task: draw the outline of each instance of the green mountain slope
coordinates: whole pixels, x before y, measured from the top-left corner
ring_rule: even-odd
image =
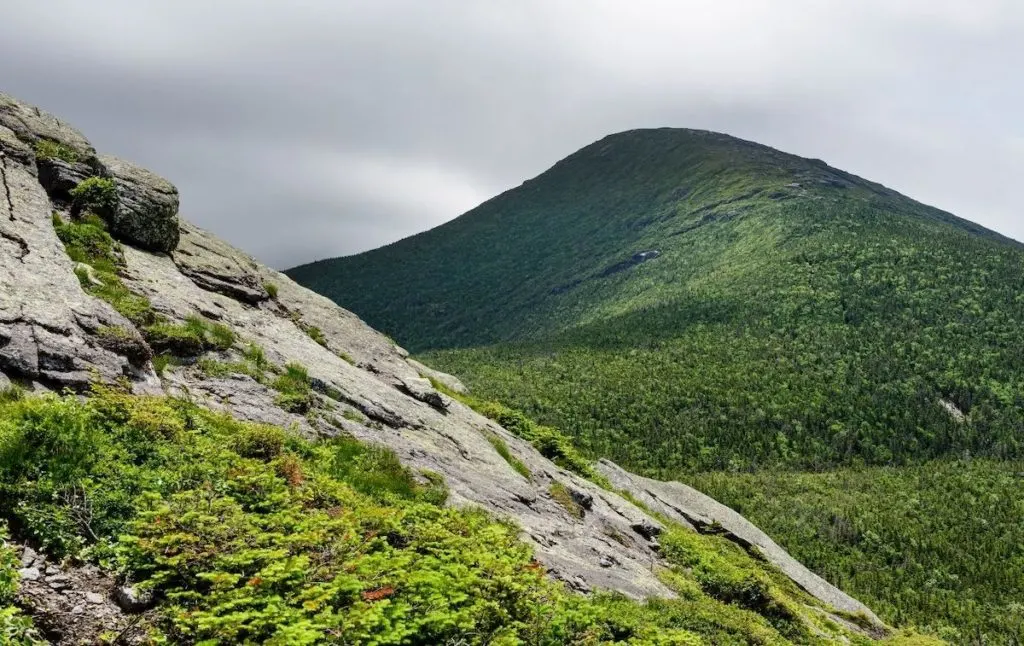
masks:
[[[572,155],[541,175],[438,228],[372,252],[295,268],[289,275],[340,302],[442,368],[458,373],[488,396],[515,404],[543,421],[564,427],[592,452],[650,471],[744,467],[772,464],[820,467],[861,461],[877,465],[945,455],[1020,456],[1022,449],[1024,378],[1016,349],[1024,344],[1024,247],[1002,236],[821,163],[714,133],[666,129],[629,132],[611,136]]]
[[[1024,457],[1024,250],[1015,241],[824,164],[719,134],[663,129],[620,133],[586,147],[530,181],[435,229],[371,252],[294,268],[289,275],[347,306],[437,367],[459,375],[482,397],[503,401],[571,434],[584,450],[655,476],[680,477],[748,514],[829,580],[871,600],[887,619],[927,625],[959,643],[1001,643],[1022,636],[1020,568],[993,566],[1024,562],[1024,503],[1017,461]]]

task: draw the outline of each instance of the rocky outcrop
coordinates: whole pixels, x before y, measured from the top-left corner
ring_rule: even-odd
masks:
[[[99,160],[106,175],[113,178],[117,189],[119,204],[109,223],[112,235],[146,250],[169,253],[177,247],[179,240],[179,229],[178,218],[179,198],[177,190],[170,182],[147,170],[115,157],[103,156]]]
[[[0,354],[0,371],[40,387],[62,387],[85,388],[94,377],[110,380],[128,376],[142,387],[159,383],[151,369],[136,367],[127,356],[107,347],[101,331],[113,328],[133,330],[131,324],[108,304],[83,292],[74,271],[74,263],[68,258],[52,224],[53,204],[37,178],[34,166],[4,154],[2,161],[3,172],[0,199]]]
[[[549,573],[581,592],[607,588],[635,598],[674,595],[656,576],[663,522],[620,495],[556,466],[527,442],[435,389],[426,376],[457,392],[465,389],[457,380],[408,359],[407,353],[354,315],[189,223],[174,224],[182,238],[169,242],[170,217],[176,220],[177,194],[169,184],[137,168],[103,157],[102,163],[117,178],[122,210],[138,219],[126,229],[114,229],[125,244],[121,277],[128,290],[147,298],[155,312],[175,324],[197,315],[230,328],[235,338],[233,347],[205,355],[229,365],[245,350],[259,345],[271,365],[303,364],[312,380],[311,400],[302,410],[281,408],[277,392],[245,374],[211,375],[191,358],[169,366],[158,378],[137,329],[110,306],[84,290],[52,226],[51,213],[62,204],[41,185],[29,140],[43,132],[94,158],[87,141],[49,117],[25,117],[23,108],[8,103],[0,127],[3,185],[0,195],[0,385],[12,380],[40,389],[87,386],[91,381],[126,378],[135,391],[181,396],[247,420],[276,424],[315,438],[343,433],[391,448],[409,467],[433,471],[446,479],[452,504],[478,506],[515,521]],[[718,520],[743,542],[764,552],[810,593],[846,611],[867,610],[804,569],[749,523],[693,493],[684,496],[673,483],[655,483],[603,465],[618,485],[686,528]],[[495,448],[497,437],[522,468],[514,468]],[[568,492],[576,509],[568,510],[553,492]],[[146,226],[161,231],[153,239]]]
[[[597,466],[600,473],[609,479],[616,488],[628,492],[652,510],[675,521],[688,524],[698,529],[720,527],[730,534],[732,539],[756,551],[810,594],[837,609],[851,614],[862,615],[879,627],[882,623],[869,608],[836,588],[798,562],[763,532],[735,511],[694,489],[679,482],[663,482],[632,474],[609,460],[601,459]]]
[[[219,240],[210,236],[187,222],[180,224],[180,239],[173,253],[174,261],[180,271],[206,290],[219,293],[253,305],[270,298],[254,260]]]

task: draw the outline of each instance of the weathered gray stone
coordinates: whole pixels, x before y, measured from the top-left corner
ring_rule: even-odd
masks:
[[[124,585],[116,587],[113,594],[114,600],[120,608],[126,612],[133,613],[143,612],[151,607],[153,603],[153,596],[149,591],[145,591],[129,585]]]
[[[132,329],[132,325],[109,305],[90,296],[83,291],[73,270],[74,264],[68,257],[53,227],[50,199],[33,173],[34,168],[4,156],[0,161],[0,246],[0,289],[0,370],[8,375],[60,386],[87,387],[94,373],[109,381],[136,371],[127,358],[101,346],[96,335],[102,328],[113,327]]]
[[[455,393],[464,394],[469,392],[467,387],[457,378],[453,376],[433,369],[413,359],[407,359],[408,364],[421,375],[428,378],[433,379]]]
[[[42,575],[38,568],[33,567],[19,569],[18,572],[19,578],[24,581],[38,581]]]
[[[638,476],[605,459],[598,462],[597,469],[619,490],[627,491],[654,511],[674,520],[684,521],[699,528],[717,524],[737,538],[740,542],[756,549],[761,555],[814,597],[839,610],[865,616],[880,630],[884,630],[884,625],[871,610],[803,566],[759,529],[735,511],[692,488],[678,482],[664,482]]]
[[[247,303],[255,304],[271,298],[253,259],[208,234],[187,222],[181,222],[180,227],[181,236],[177,247],[173,253],[174,261],[180,271],[203,289],[219,293]]]
[[[177,247],[180,235],[178,219],[179,199],[177,190],[171,183],[154,173],[129,162],[110,156],[101,156],[100,162],[108,175],[114,179],[120,203],[109,225],[111,232],[115,237],[146,250],[169,253]]]
[[[400,388],[402,390],[414,398],[431,406],[441,410],[447,409],[449,400],[440,393],[436,391],[427,379],[418,378],[406,378],[402,380]]]
[[[39,181],[53,200],[63,203],[68,203],[72,201],[71,191],[83,181],[95,175],[97,170],[87,164],[79,162],[75,163],[56,158],[38,158],[37,163]]]
[[[95,150],[82,133],[53,115],[34,106],[29,105],[7,94],[0,93],[0,124],[13,132],[18,139],[32,147],[41,139],[52,141],[73,151],[81,162],[88,163],[96,157]]]
[[[20,562],[22,568],[27,568],[33,565],[38,557],[38,555],[32,548],[25,546],[21,555]]]

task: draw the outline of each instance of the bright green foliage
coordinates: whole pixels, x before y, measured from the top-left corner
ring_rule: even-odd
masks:
[[[81,218],[64,221],[58,213],[53,213],[54,228],[68,255],[72,260],[89,265],[93,270],[94,277],[100,284],[90,281],[89,272],[83,269],[75,271],[84,290],[106,301],[137,326],[152,324],[157,317],[148,300],[129,291],[118,274],[124,264],[120,246],[109,234],[103,221],[97,216],[88,214]]]
[[[275,283],[269,282],[264,282],[263,286],[266,291],[271,298],[277,298],[279,292],[279,288]]]
[[[322,346],[326,346],[326,338],[323,333],[318,327],[310,325],[304,325],[303,329],[309,337]]]
[[[117,209],[119,201],[116,185],[112,179],[99,177],[92,177],[83,181],[71,190],[72,202],[72,210],[75,215],[94,214],[108,221],[113,217]]]
[[[66,222],[54,212],[53,223],[58,236],[64,244],[66,252],[72,260],[89,265],[98,284],[90,280],[89,272],[83,269],[77,272],[82,287],[91,294],[106,301],[139,328],[147,341],[157,353],[186,357],[199,355],[204,352],[230,349],[236,341],[236,335],[229,326],[192,315],[183,324],[176,324],[153,310],[148,299],[133,293],[125,286],[118,273],[124,266],[119,245],[110,236],[103,221],[95,215],[88,215]]]
[[[37,159],[43,160],[48,159],[58,159],[70,163],[74,163],[78,162],[80,157],[78,152],[74,149],[62,143],[56,141],[45,139],[39,139],[35,145],[35,151]]]
[[[764,529],[798,559],[893,622],[918,624],[960,643],[1009,643],[1024,632],[1024,469],[1022,463],[983,461],[936,462],[914,467],[850,469],[814,474],[767,472],[755,474],[710,473],[690,476],[688,482],[736,509]]]
[[[18,587],[18,561],[13,550],[6,546],[6,541],[8,537],[5,523],[0,520],[0,644],[15,646],[33,646],[46,644],[33,629],[31,619],[25,616],[13,603]]]
[[[313,401],[311,382],[307,369],[299,363],[288,363],[283,372],[272,382],[272,387],[279,392],[277,403],[280,407],[290,412],[299,413],[305,413],[311,408]]]
[[[123,264],[120,254],[120,247],[109,234],[103,221],[95,215],[88,214],[81,218],[70,222],[64,222],[58,213],[53,213],[53,222],[58,235],[64,244],[69,257],[75,261],[89,264],[100,273],[116,273]]]
[[[254,368],[260,371],[265,372],[272,369],[272,365],[267,358],[264,349],[259,345],[254,343],[250,343],[243,352],[243,356],[245,360],[251,363]]]
[[[71,554],[116,569],[141,586],[152,588],[159,603],[152,625],[158,643],[379,644],[744,644],[821,643],[807,625],[782,610],[813,603],[806,595],[777,581],[779,576],[720,537],[694,535],[667,543],[682,556],[665,580],[680,591],[680,599],[640,604],[610,595],[579,596],[546,579],[514,527],[479,511],[442,508],[443,490],[436,484],[424,484],[388,453],[344,437],[312,444],[280,429],[240,422],[181,401],[140,397],[102,389],[89,399],[50,396],[0,403],[0,518],[13,519],[27,538],[40,542],[51,555]],[[768,600],[745,596],[726,604],[715,595],[733,593],[714,576],[710,558],[728,564],[727,581],[759,581]],[[10,581],[10,554],[0,549],[0,581]],[[0,628],[11,625],[10,610],[0,596]],[[842,632],[821,622],[817,627],[838,640]]]
[[[504,440],[495,433],[485,432],[485,437],[500,456],[515,470],[525,478],[529,480],[532,474],[526,465],[512,454]]]

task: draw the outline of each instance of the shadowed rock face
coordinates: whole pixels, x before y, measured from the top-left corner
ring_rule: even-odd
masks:
[[[227,410],[239,418],[295,428],[312,438],[344,433],[391,448],[408,466],[436,471],[447,480],[453,505],[476,505],[514,520],[550,574],[580,591],[609,588],[635,598],[673,595],[653,572],[660,559],[657,539],[663,524],[625,498],[559,468],[523,440],[432,388],[428,376],[461,391],[459,380],[407,359],[409,354],[349,312],[188,223],[175,224],[175,241],[138,247],[147,230],[110,228],[125,244],[122,277],[128,289],[149,299],[155,310],[177,324],[196,314],[231,328],[238,340],[232,349],[211,354],[213,359],[234,360],[249,343],[263,346],[267,360],[280,366],[293,361],[306,365],[315,387],[313,411],[336,410],[338,414],[298,415],[278,407],[276,393],[246,375],[211,378],[194,365],[172,366],[159,378],[138,343],[111,344],[101,332],[110,327],[123,328],[133,340],[140,332],[111,306],[84,291],[52,225],[51,212],[65,207],[42,186],[31,137],[52,136],[102,164],[117,179],[122,207],[144,215],[138,223],[152,222],[166,242],[171,210],[177,212],[177,193],[173,186],[140,169],[106,157],[96,158],[87,140],[58,121],[0,96],[0,168],[4,169],[0,189],[0,386],[14,380],[38,392],[69,386],[83,389],[93,380],[128,379],[136,393],[185,394],[212,409]],[[871,612],[820,579],[811,586],[808,572],[794,562],[788,573],[810,593],[844,610]],[[644,500],[657,484],[617,469],[610,472],[621,487]],[[499,436],[532,475],[526,479],[498,454],[487,435]],[[549,492],[555,483],[562,485],[584,510],[580,517],[570,514]],[[736,524],[739,538],[765,549],[743,532],[757,532],[716,508],[714,513]],[[680,525],[693,527],[693,517],[672,513]],[[784,562],[787,557],[776,545],[770,554]]]

